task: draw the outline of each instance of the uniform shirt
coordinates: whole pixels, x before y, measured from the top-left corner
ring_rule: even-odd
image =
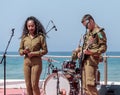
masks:
[[[93,54],[97,54],[98,55],[105,52],[107,48],[106,42],[107,42],[106,36],[103,30],[105,29],[96,27],[95,29],[94,27],[94,30],[90,32],[90,31],[86,33],[85,38],[85,42],[84,49],[86,49],[86,48],[90,50]]]
[[[84,43],[83,50],[86,49],[90,50],[93,54],[92,55],[88,55],[86,56],[85,54],[84,60],[89,60],[91,64],[96,65],[100,62],[98,61],[102,59],[99,58],[101,58],[101,54],[105,52],[107,50],[107,46],[106,42],[107,44],[107,39],[105,33],[104,34],[104,29],[103,28],[95,27],[93,31],[88,31],[84,36]],[[78,58],[77,54],[82,51],[82,46],[80,46],[80,47],[77,51],[73,51],[72,58],[74,60],[76,60]]]
[[[31,51],[33,55],[34,54],[38,56],[34,56],[30,59],[31,61],[34,60],[34,63],[36,59],[36,62],[41,59],[41,57],[47,53],[48,52],[47,47],[46,40],[44,36],[42,35],[37,35],[32,39],[31,40],[29,33],[28,35],[22,38],[21,41],[19,51],[20,54],[23,54],[23,50],[27,48],[28,50],[29,48],[30,53]],[[28,59],[27,55],[25,55],[25,58],[27,58],[26,61]]]

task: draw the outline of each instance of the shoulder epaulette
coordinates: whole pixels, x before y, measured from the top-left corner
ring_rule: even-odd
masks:
[[[102,31],[104,31],[104,28],[100,28],[99,32]]]
[[[97,33],[100,39],[104,38],[103,37],[103,36],[101,32],[102,31],[104,31],[104,28],[100,28],[98,32]]]

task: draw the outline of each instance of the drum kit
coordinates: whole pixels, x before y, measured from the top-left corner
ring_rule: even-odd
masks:
[[[71,61],[67,60],[68,61],[64,61],[62,64],[62,69],[59,69],[52,64],[53,63],[49,61],[48,70],[48,74],[49,74],[45,80],[44,84],[42,85],[44,85],[43,88],[44,86],[45,95],[78,95],[80,91],[80,81],[81,75],[80,77],[80,72],[79,68],[76,68],[76,62]],[[51,69],[52,71],[50,75],[50,72],[49,70]]]

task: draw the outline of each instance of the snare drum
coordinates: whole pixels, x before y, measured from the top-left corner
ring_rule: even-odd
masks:
[[[49,75],[45,81],[44,83],[44,87],[45,95],[57,95],[57,73],[52,73],[54,74]],[[59,87],[60,91],[64,91],[63,90],[67,93],[65,94],[68,95],[70,94],[70,84],[66,77],[62,74],[60,73],[58,73],[59,81]]]

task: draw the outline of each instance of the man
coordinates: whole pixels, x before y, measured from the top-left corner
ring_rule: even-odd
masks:
[[[107,41],[106,36],[104,32],[104,29],[99,27],[95,22],[93,18],[90,14],[85,14],[87,15],[84,15],[81,22],[86,28],[86,32],[84,36],[84,38],[83,45],[78,48],[74,51],[72,56],[72,60],[80,59],[79,64],[82,65],[82,68],[80,68],[82,72],[81,75],[82,73],[82,87],[84,90],[84,94],[87,95],[99,95],[97,90],[96,88],[97,82],[96,73],[98,69],[98,65],[101,60],[101,54],[105,52],[107,48],[107,43],[106,45]]]

